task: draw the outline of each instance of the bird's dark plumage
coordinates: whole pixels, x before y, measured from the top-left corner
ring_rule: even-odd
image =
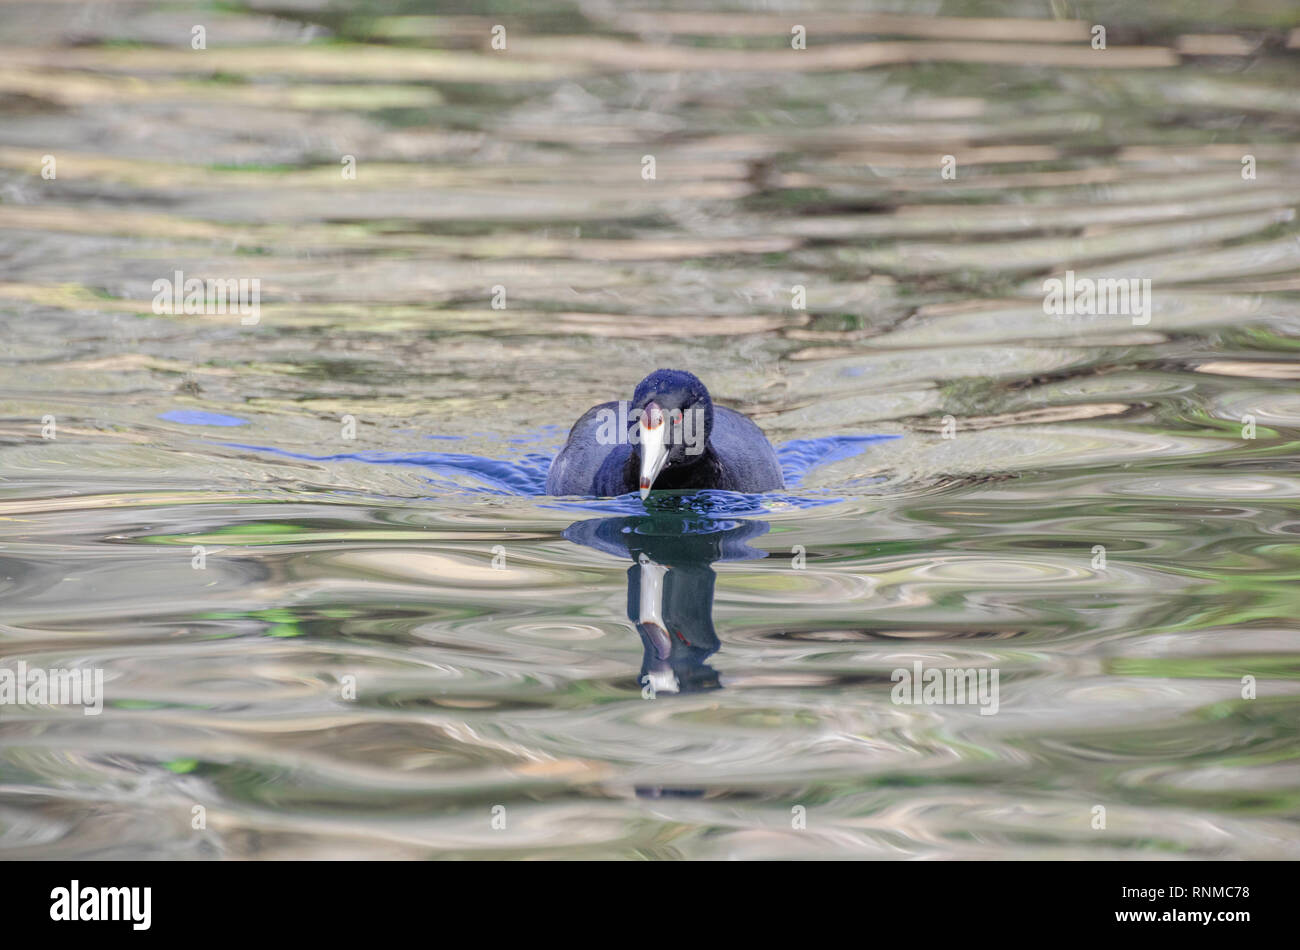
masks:
[[[714,405],[701,380],[685,371],[659,369],[645,378],[637,387],[630,403],[608,402],[590,408],[572,427],[566,444],[552,463],[545,490],[550,495],[616,496],[641,489],[721,489],[751,494],[785,487],[776,453],[758,426],[740,413]],[[646,437],[646,457],[662,463],[646,472],[640,438]]]

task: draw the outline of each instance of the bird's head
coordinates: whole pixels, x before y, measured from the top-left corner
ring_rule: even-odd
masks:
[[[695,375],[681,370],[660,369],[643,379],[635,390],[629,415],[629,438],[639,446],[640,468],[639,488],[642,499],[647,497],[656,480],[665,469],[691,465],[700,460],[707,446],[713,423],[714,407],[706,387]]]

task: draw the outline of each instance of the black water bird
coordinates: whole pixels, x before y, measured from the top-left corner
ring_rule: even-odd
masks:
[[[644,500],[652,489],[718,489],[746,493],[764,492],[785,487],[776,453],[758,426],[740,413],[714,404],[704,384],[695,375],[681,370],[658,369],[639,383],[630,402],[611,401],[592,407],[574,423],[564,447],[552,463],[546,482],[546,494],[613,497],[638,490]]]

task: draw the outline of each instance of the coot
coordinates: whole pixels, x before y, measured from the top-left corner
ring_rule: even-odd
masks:
[[[762,492],[785,487],[775,451],[757,426],[742,414],[713,404],[705,385],[692,373],[660,368],[638,383],[631,401],[611,401],[593,407],[581,416],[570,431],[566,445],[551,464],[545,490],[550,495],[618,496],[638,489],[643,499],[654,489],[720,489],[748,493]]]

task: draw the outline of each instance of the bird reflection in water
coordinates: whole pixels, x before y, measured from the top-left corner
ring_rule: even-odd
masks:
[[[639,681],[647,698],[666,693],[691,693],[722,687],[719,675],[707,661],[720,647],[712,619],[715,578],[714,562],[763,558],[767,553],[749,546],[747,542],[769,531],[764,521],[711,516],[685,507],[674,507],[667,498],[643,515],[601,518],[577,522],[564,531],[567,539],[629,560],[627,614],[643,641],[644,655]]]
[[[563,532],[567,539],[631,561],[627,574],[627,616],[642,639],[644,654],[639,680],[645,699],[717,689],[723,685],[717,671],[706,661],[721,648],[712,619],[715,579],[713,562],[762,558],[767,553],[746,543],[770,530],[764,521],[705,514],[691,508],[691,497],[662,496],[650,503],[645,514],[584,520],[573,524]],[[637,786],[634,793],[641,798],[697,798],[705,795],[705,789],[657,786]]]

